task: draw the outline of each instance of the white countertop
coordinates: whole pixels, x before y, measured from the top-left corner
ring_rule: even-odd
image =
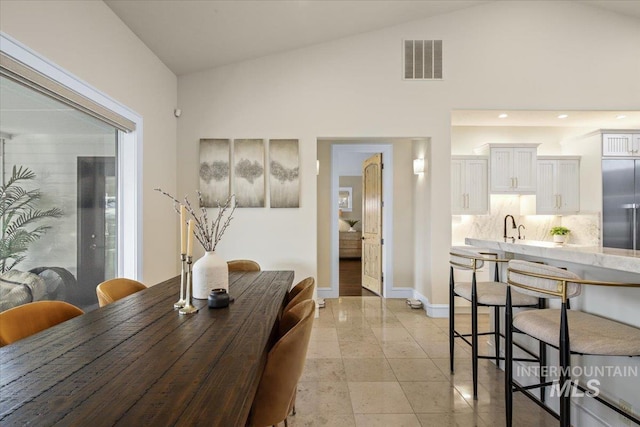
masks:
[[[568,262],[640,274],[640,251],[612,248],[607,248],[592,246],[585,246],[566,244],[558,244],[550,242],[526,240],[516,240],[512,244],[511,240],[507,242],[474,238],[466,238],[465,243],[469,245],[507,252]]]

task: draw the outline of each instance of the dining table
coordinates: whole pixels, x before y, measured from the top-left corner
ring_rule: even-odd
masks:
[[[193,300],[198,313],[182,315],[172,306],[180,297],[180,275],[9,345],[0,348],[0,425],[74,426],[245,426],[269,351],[277,337],[277,324],[294,278],[293,271],[229,272],[229,295],[234,299],[227,308],[209,308],[206,300]]]

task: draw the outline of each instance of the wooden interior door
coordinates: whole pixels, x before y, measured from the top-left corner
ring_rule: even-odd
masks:
[[[362,236],[362,286],[381,296],[382,294],[382,154],[378,153],[364,161],[362,174],[363,178],[363,213]]]

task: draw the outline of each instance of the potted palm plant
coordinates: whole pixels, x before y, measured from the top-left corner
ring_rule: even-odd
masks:
[[[41,197],[40,189],[27,190],[21,185],[36,178],[35,173],[28,168],[21,166],[17,168],[14,164],[11,176],[6,183],[0,186],[0,219],[2,230],[0,241],[0,274],[10,270],[26,258],[26,253],[30,244],[39,239],[51,226],[45,225],[36,225],[40,221],[49,218],[59,218],[64,213],[58,207],[44,210],[38,209],[37,204]]]

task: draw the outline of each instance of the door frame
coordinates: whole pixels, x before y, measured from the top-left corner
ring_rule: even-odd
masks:
[[[384,206],[382,216],[382,227],[384,243],[382,247],[382,272],[384,276],[382,291],[382,297],[391,297],[393,285],[393,251],[386,248],[393,248],[393,147],[391,143],[377,144],[357,143],[359,144],[333,144],[331,150],[331,210],[330,214],[331,222],[331,287],[329,292],[318,290],[319,296],[326,298],[337,298],[339,294],[339,233],[338,204],[339,182],[338,159],[341,154],[348,153],[381,153],[384,166],[382,180],[382,193]]]

